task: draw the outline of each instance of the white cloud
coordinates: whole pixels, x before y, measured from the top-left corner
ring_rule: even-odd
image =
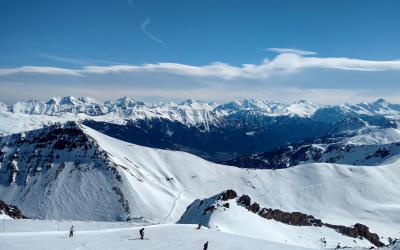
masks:
[[[73,69],[53,67],[31,66],[25,66],[14,68],[0,68],[0,76],[26,73],[59,75],[82,76],[93,74],[107,74],[130,73],[134,74],[140,72],[156,72],[183,75],[195,77],[208,77],[228,80],[244,78],[260,80],[265,79],[274,74],[278,73],[288,74],[307,69],[331,69],[347,71],[400,71],[400,60],[384,61],[363,60],[348,58],[334,58],[306,57],[301,55],[290,53],[284,53],[277,56],[271,60],[266,59],[261,64],[244,64],[240,66],[234,66],[220,62],[215,62],[202,66],[198,66],[175,63],[162,63],[135,65],[129,65],[123,64],[119,65],[97,66],[85,66],[78,69]]]
[[[166,44],[160,39],[153,35],[149,32],[147,30],[147,26],[151,23],[151,19],[149,18],[148,18],[141,23],[141,28],[142,30],[148,37],[157,42],[163,46],[166,47]]]
[[[124,64],[120,62],[111,61],[107,60],[87,59],[77,58],[73,58],[56,55],[48,54],[42,54],[44,53],[38,55],[44,58],[49,59],[53,61],[65,63],[69,64],[82,65],[80,66],[89,65],[104,64],[111,65],[120,64]]]
[[[263,50],[268,51],[279,53],[280,54],[285,53],[289,53],[301,55],[315,55],[318,53],[311,51],[297,49],[283,48],[268,48]]]
[[[55,67],[32,66],[31,66],[21,66],[23,67],[9,68],[0,68],[0,76],[5,75],[9,75],[25,73],[39,74],[58,75],[63,75],[80,76],[79,70]]]

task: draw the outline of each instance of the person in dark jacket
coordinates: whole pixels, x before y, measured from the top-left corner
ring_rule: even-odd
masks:
[[[208,248],[208,240],[204,245],[203,250],[207,250]]]
[[[143,240],[144,238],[144,228],[141,228],[139,231],[140,235],[140,239]]]
[[[69,238],[72,238],[74,233],[74,226],[72,225],[70,229],[69,236]]]

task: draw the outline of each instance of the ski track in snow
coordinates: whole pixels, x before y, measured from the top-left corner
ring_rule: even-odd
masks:
[[[169,220],[171,216],[175,210],[176,206],[182,195],[186,190],[182,190],[179,194],[175,199],[174,203],[170,211],[166,217],[164,221],[169,221]]]

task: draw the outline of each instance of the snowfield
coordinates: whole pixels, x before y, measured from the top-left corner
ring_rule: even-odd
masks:
[[[209,241],[209,250],[241,250],[245,249],[264,250],[295,250],[314,249],[278,243],[235,234],[227,233],[217,230],[204,228],[197,230],[195,225],[168,224],[149,226],[145,226],[145,240],[140,240],[138,232],[141,227],[124,227],[116,228],[112,227],[98,230],[95,222],[91,228],[86,227],[82,228],[78,225],[74,224],[76,229],[74,238],[68,238],[68,229],[46,231],[46,221],[41,221],[23,220],[24,230],[30,232],[10,232],[0,233],[0,249],[21,250],[51,250],[58,249],[62,250],[81,249],[112,250],[126,249],[161,250],[179,250],[202,249],[204,242]],[[400,243],[393,246],[380,248],[384,250],[400,250]],[[356,247],[350,249],[366,250],[367,248]],[[316,248],[321,249],[326,248],[322,246]],[[293,233],[289,231],[288,234]]]
[[[248,194],[262,205],[266,207],[279,208],[285,211],[298,211],[313,215],[327,222],[349,225],[359,222],[370,226],[373,231],[381,232],[385,234],[396,233],[400,230],[400,218],[396,215],[400,214],[400,190],[393,187],[400,187],[400,163],[399,158],[392,159],[391,163],[381,166],[369,167],[351,166],[325,163],[300,165],[292,168],[271,171],[240,169],[212,163],[187,153],[152,149],[122,142],[110,137],[105,136],[94,130],[84,127],[85,131],[98,142],[101,148],[110,153],[112,161],[126,167],[129,171],[121,171],[133,187],[129,190],[135,190],[135,201],[143,200],[144,207],[151,207],[149,211],[142,211],[143,217],[151,217],[160,222],[176,222],[191,202],[197,198],[205,198],[231,188],[242,194]],[[139,181],[128,172],[143,178],[143,182]]]
[[[19,233],[0,233],[1,249],[27,250],[81,249],[116,250],[121,249],[166,250],[179,250],[202,249],[205,242],[209,240],[209,249],[228,250],[233,250],[252,249],[256,250],[269,249],[283,250],[306,249],[304,248],[271,242],[222,232],[208,229],[196,230],[194,225],[183,225],[167,224],[163,225],[149,226],[145,228],[145,240],[140,240],[138,232],[140,227],[80,231],[78,227],[73,238],[68,238],[68,231],[53,231],[41,232]],[[29,227],[29,221],[25,225]]]

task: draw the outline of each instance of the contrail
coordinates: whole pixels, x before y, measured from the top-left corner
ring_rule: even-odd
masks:
[[[167,46],[164,42],[153,35],[146,30],[147,26],[151,23],[151,19],[149,18],[146,19],[146,20],[141,23],[141,28],[142,30],[148,37],[157,42],[165,47]]]

